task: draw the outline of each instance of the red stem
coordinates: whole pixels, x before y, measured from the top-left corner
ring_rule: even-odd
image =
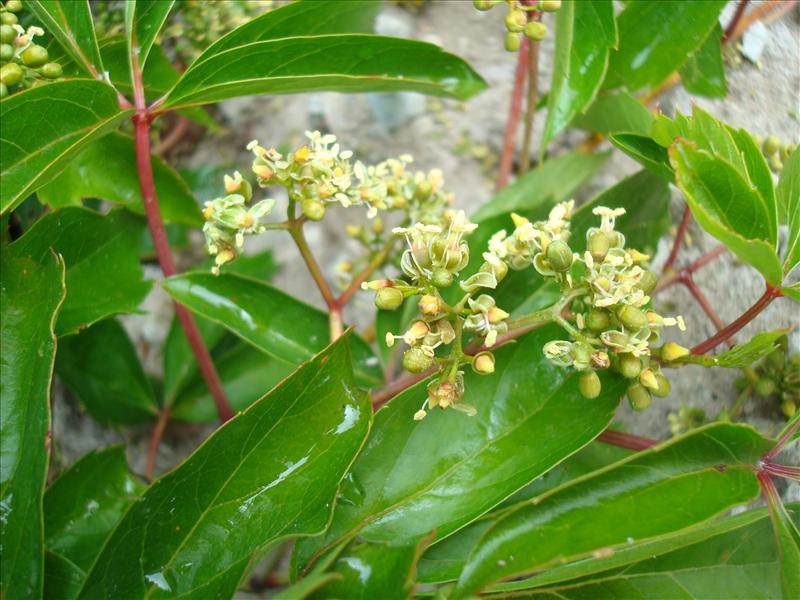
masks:
[[[777,442],[775,446],[762,458],[762,462],[767,464],[772,462],[770,461],[780,454],[786,445],[800,426],[800,419],[798,419],[788,428]]]
[[[719,332],[726,327],[716,312],[707,298],[695,282],[691,274],[688,273],[680,279],[681,283],[685,285]],[[733,346],[734,344],[732,339],[728,337],[727,342],[729,346]]]
[[[134,90],[136,112],[133,117],[135,132],[136,154],[139,182],[148,225],[161,269],[166,278],[178,273],[169,245],[159,208],[152,167],[150,141],[150,123],[152,119],[145,102],[141,71],[138,67],[137,57],[133,54]],[[212,360],[192,315],[185,307],[175,303],[176,313],[214,400],[220,420],[224,422],[230,419],[233,415]]]
[[[508,182],[513,162],[516,136],[521,112],[523,91],[528,67],[529,54],[528,50],[529,38],[523,37],[518,53],[518,58],[515,75],[514,85],[511,97],[507,124],[505,132],[503,149],[496,184],[496,190],[502,189]]]
[[[159,445],[164,433],[172,408],[168,405],[163,407],[154,426],[149,443],[148,450],[147,459],[144,476],[148,481],[152,480],[153,473]]]
[[[705,341],[691,349],[691,353],[695,355],[705,354],[735,334],[751,321],[767,307],[774,299],[783,295],[779,288],[773,287],[768,284],[764,294],[748,309],[737,319],[726,327]]]
[[[737,28],[743,16],[749,0],[741,0],[738,4],[734,16],[724,31],[721,42],[726,43],[730,40]]]
[[[657,444],[659,441],[648,438],[632,434],[625,433],[609,429],[607,429],[597,437],[598,440],[604,443],[636,451],[641,451],[646,450]]]
[[[800,467],[770,463],[768,463],[763,466],[763,470],[769,474],[795,480],[800,480]]]
[[[653,294],[657,293],[673,284],[682,280],[682,278],[689,276],[707,264],[726,252],[727,248],[723,245],[719,245],[711,251],[702,256],[679,271],[672,270],[661,278],[656,289]]]
[[[675,239],[669,256],[663,267],[663,271],[670,269],[676,260],[686,234],[691,217],[691,212],[688,204],[687,204],[677,231]]]

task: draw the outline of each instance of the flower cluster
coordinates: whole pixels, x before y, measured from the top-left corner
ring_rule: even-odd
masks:
[[[514,52],[519,50],[523,35],[531,40],[538,41],[543,40],[547,33],[547,27],[541,21],[529,18],[529,14],[533,14],[532,11],[539,11],[554,12],[559,10],[561,6],[561,0],[540,0],[534,3],[524,3],[520,0],[472,0],[475,8],[482,11],[487,11],[497,5],[505,3],[508,9],[504,21],[506,32],[504,44],[507,51]]]
[[[32,25],[26,30],[18,22],[17,13],[23,9],[21,0],[7,0],[0,10],[0,98],[6,97],[13,88],[27,88],[37,85],[43,81],[57,79],[62,76],[62,67],[57,63],[49,61],[49,53],[44,47],[34,43],[34,38],[45,34],[44,30]]]

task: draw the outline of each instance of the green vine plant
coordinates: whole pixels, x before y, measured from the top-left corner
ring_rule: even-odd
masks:
[[[300,144],[262,137],[247,144],[251,164],[176,169],[195,139],[221,145],[219,103],[236,97],[319,92],[413,92],[467,102],[488,85],[467,61],[430,43],[371,33],[382,3],[370,0],[301,0],[294,2],[6,0],[1,5],[0,155],[2,384],[0,395],[0,595],[3,599],[232,598],[243,591],[261,597],[419,599],[585,597],[800,598],[800,504],[789,501],[800,477],[795,453],[800,429],[800,380],[795,321],[772,323],[763,312],[775,302],[795,316],[800,298],[800,152],[790,130],[762,138],[724,123],[695,104],[689,114],[651,106],[677,84],[696,97],[725,98],[728,87],[724,57],[752,23],[780,19],[796,2],[727,5],[723,0],[615,3],[611,0],[483,0],[446,6],[487,33],[473,44],[506,48],[516,61],[493,196],[469,215],[436,165],[418,165],[409,153],[372,164],[339,144],[336,122],[307,133]],[[763,280],[764,292],[743,314],[726,324],[702,288],[704,270],[724,255]],[[297,299],[270,282],[278,267],[271,251],[252,252],[257,235],[276,245],[291,239],[325,309]],[[691,393],[676,399],[687,370],[730,369],[739,374],[730,401],[711,419]],[[306,234],[317,227],[339,228],[362,248],[329,273],[317,259],[329,251]],[[588,198],[584,190],[616,152],[641,168]],[[154,286],[170,297],[174,314],[168,331],[151,314],[141,332],[127,316],[152,312]],[[626,421],[651,405],[667,414],[658,440]],[[690,263],[684,259],[690,230],[720,243]],[[541,40],[552,36],[551,77],[546,95],[540,92]],[[662,293],[682,285],[696,305],[668,306]],[[690,318],[697,307],[715,330],[704,340]],[[532,152],[536,111],[546,111],[539,152]],[[440,6],[434,1],[414,3],[413,19],[425,19]],[[192,451],[177,465],[165,447],[178,442]],[[82,432],[97,431],[121,444],[102,448]],[[682,215],[670,237],[672,196],[680,196]],[[761,431],[743,421],[749,410],[768,418]],[[567,150],[567,131],[587,133],[582,142]],[[193,252],[202,231],[206,253]],[[659,240],[670,248],[661,267]],[[353,300],[373,301],[374,315]]]

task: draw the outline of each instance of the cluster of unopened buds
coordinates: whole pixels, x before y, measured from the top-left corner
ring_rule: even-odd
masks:
[[[491,10],[494,6],[504,4],[508,7],[504,22],[506,29],[504,44],[506,51],[515,52],[519,50],[523,36],[534,41],[543,40],[547,33],[547,26],[539,20],[533,20],[529,18],[529,13],[536,11],[555,12],[561,8],[561,0],[543,0],[527,2],[519,0],[474,0],[473,5],[479,10],[484,11]]]
[[[46,48],[35,43],[33,38],[44,35],[45,31],[36,26],[31,26],[26,30],[19,24],[17,15],[23,8],[21,0],[7,0],[0,8],[0,98],[5,98],[14,88],[28,88],[36,85],[45,80],[53,80],[62,76],[62,68],[57,62],[49,62],[49,54]]]
[[[797,143],[784,142],[777,136],[773,134],[763,138],[760,136],[754,136],[754,140],[761,148],[771,170],[776,173],[780,172],[783,167],[783,164],[788,158],[798,147]]]

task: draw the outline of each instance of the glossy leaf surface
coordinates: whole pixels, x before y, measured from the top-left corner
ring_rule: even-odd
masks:
[[[777,341],[788,334],[788,329],[775,330],[777,331],[762,332],[756,335],[745,343],[738,344],[733,348],[724,352],[717,356],[715,362],[717,366],[728,368],[741,368],[750,365],[764,357],[779,347]]]
[[[783,267],[784,273],[788,273],[800,263],[800,150],[795,150],[786,161],[781,172],[776,191],[778,205],[779,221],[788,224],[788,233],[787,248],[784,256]]]
[[[49,551],[45,551],[44,562],[44,585],[43,596],[45,600],[71,600],[76,597],[85,577],[85,573],[76,565],[64,557]]]
[[[681,82],[686,90],[692,94],[709,97],[724,97],[727,92],[727,86],[725,78],[724,63],[721,50],[722,32],[721,26],[717,23],[701,46],[690,56],[688,60],[680,69]]]
[[[601,397],[589,402],[578,393],[576,374],[551,365],[541,353],[543,344],[564,334],[554,325],[529,334],[515,344],[498,349],[496,371],[490,378],[465,373],[465,401],[476,406],[477,416],[469,417],[454,410],[434,411],[419,423],[412,418],[426,397],[425,384],[421,382],[395,398],[377,413],[373,432],[346,481],[330,528],[324,537],[301,542],[296,553],[297,565],[302,565],[317,552],[335,545],[341,540],[357,532],[362,540],[412,546],[435,529],[437,540],[447,537],[585,445],[606,427],[624,390],[624,382],[614,378],[605,378]]]
[[[674,174],[670,164],[667,149],[656,142],[648,136],[624,133],[609,135],[609,140],[613,145],[638,162],[652,173],[670,182],[674,181]]]
[[[145,70],[145,65],[151,49],[174,4],[174,0],[134,0],[125,3],[125,25],[130,57],[137,56],[138,70]]]
[[[709,233],[721,241],[741,259],[759,270],[768,282],[774,285],[780,283],[782,275],[780,261],[776,252],[777,238],[775,205],[767,203],[758,191],[749,185],[729,162],[704,150],[697,150],[691,143],[678,140],[670,149],[670,160],[676,175],[677,185],[683,192],[698,223]]]
[[[99,49],[90,8],[88,0],[28,0],[24,5],[26,9],[31,11],[40,25],[48,32],[55,37],[65,51],[82,69],[87,75],[94,76],[104,71],[103,64]]]
[[[594,177],[606,163],[610,156],[610,152],[600,153],[589,153],[571,152],[555,158],[549,159],[501,190],[472,216],[473,222],[483,222],[494,216],[503,215],[516,211],[521,212],[552,205],[561,201],[568,200],[575,191]]]
[[[115,90],[106,84],[91,80],[64,80],[38,86],[12,95],[0,102],[0,119],[3,124],[0,141],[0,209],[3,213],[15,207],[30,194],[56,176],[77,154],[87,143],[111,131],[132,112],[119,109]]]
[[[162,598],[186,595],[205,597],[231,597],[254,555],[271,543],[285,537],[313,534],[323,530],[330,516],[337,488],[368,432],[371,414],[368,395],[355,386],[346,342],[341,340],[302,366],[271,393],[217,430],[190,458],[154,483],[124,516],[91,569],[81,593],[82,598],[111,597],[137,597]]]
[[[572,119],[592,102],[606,74],[610,50],[618,44],[617,33],[612,0],[566,0],[556,14],[555,47],[553,58],[553,73],[548,99],[547,116],[541,144],[543,153],[551,140],[570,123]]]
[[[640,102],[626,92],[619,92],[602,94],[592,103],[585,113],[576,115],[571,124],[576,127],[604,134],[615,133],[633,133],[639,135],[649,136],[652,125],[652,117],[648,109]]]
[[[134,142],[132,138],[118,133],[113,133],[91,143],[51,182],[38,190],[37,195],[41,201],[55,208],[71,205],[80,205],[83,199],[96,198],[111,202],[139,214],[145,214],[139,183]],[[162,219],[168,223],[179,223],[199,228],[203,222],[198,205],[189,187],[175,170],[158,157],[152,157],[154,177]]]
[[[175,299],[202,316],[218,323],[257,347],[281,360],[298,365],[323,348],[329,341],[328,321],[325,313],[300,301],[265,283],[232,274],[215,275],[205,272],[194,272],[171,277],[161,284]],[[362,381],[373,385],[379,383],[382,378],[378,360],[368,345],[360,337],[352,336],[349,342],[353,355],[355,372]]]
[[[512,507],[481,539],[461,575],[455,597],[462,597],[484,588],[493,581],[535,571],[561,560],[580,557],[599,550],[626,544],[629,539],[641,540],[675,532],[702,522],[758,495],[759,487],[753,467],[771,444],[750,427],[721,423],[711,425],[636,455],[603,471],[558,488],[541,498]]]
[[[63,256],[66,264],[66,281],[68,294],[60,312],[56,330],[59,335],[72,333],[110,315],[127,312],[135,312],[150,288],[150,283],[143,280],[137,253],[138,243],[144,227],[144,220],[120,209],[104,215],[82,208],[70,207],[46,215],[35,223],[25,234],[11,245],[18,252],[39,258],[47,255],[51,248]]]
[[[90,568],[106,540],[127,509],[145,489],[129,472],[123,447],[117,446],[102,450],[96,450],[87,454],[61,475],[47,490],[44,496],[45,542],[47,550],[65,558],[85,572]]]
[[[151,421],[158,415],[158,406],[151,387],[140,362],[134,346],[123,327],[116,319],[111,318],[97,323],[73,336],[67,336],[60,341],[56,364],[56,371],[59,377],[80,400],[94,419],[102,423],[131,423]]]
[[[619,31],[619,49],[611,53],[607,76],[604,86],[610,88],[624,85],[631,91],[657,84],[685,63],[688,56],[701,46],[717,22],[720,12],[726,3],[724,0],[687,0],[679,2],[630,1],[616,18]]]
[[[4,247],[2,252],[0,298],[0,341],[2,345],[2,360],[0,364],[0,536],[2,540],[2,560],[0,564],[0,590],[4,598],[25,598],[42,596],[44,560],[42,502],[49,453],[46,441],[50,419],[50,389],[56,341],[54,331],[57,312],[65,296],[64,279],[64,264],[61,258],[50,251],[38,260]]]

